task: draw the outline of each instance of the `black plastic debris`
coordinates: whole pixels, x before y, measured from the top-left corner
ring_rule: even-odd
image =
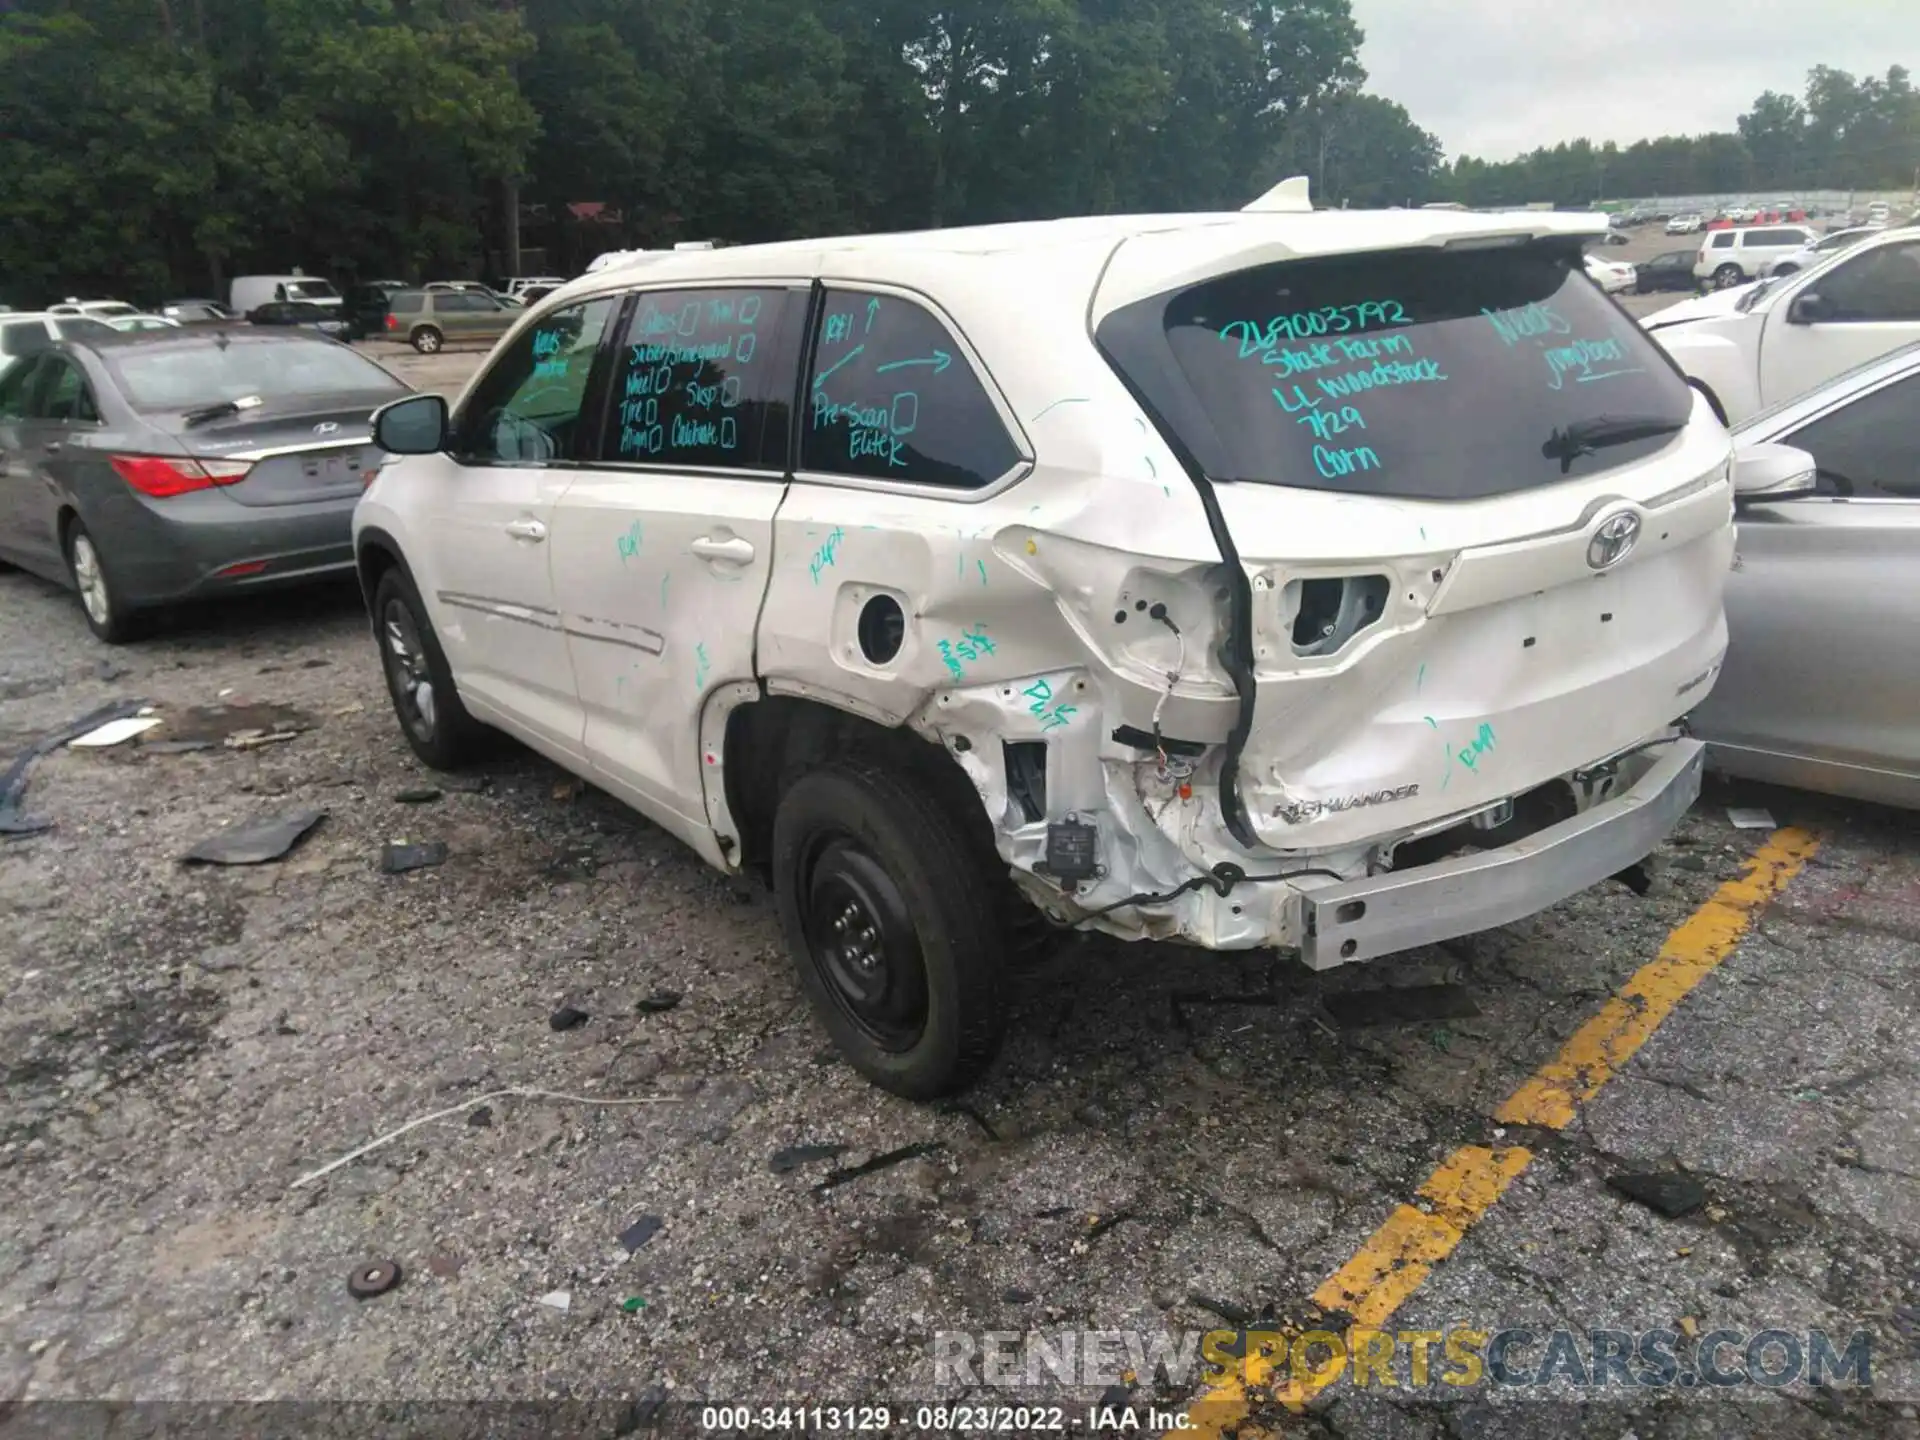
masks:
[[[493,787],[492,776],[476,776],[446,779],[441,782],[441,788],[448,793],[475,794],[489,792]]]
[[[1707,1200],[1706,1188],[1691,1176],[1676,1172],[1625,1172],[1607,1177],[1607,1186],[1669,1219],[1681,1217],[1701,1207]]]
[[[443,791],[438,787],[424,786],[404,789],[396,793],[393,798],[396,803],[412,805],[433,803],[442,798]]]
[[[1329,1015],[1341,1028],[1473,1017],[1481,1013],[1470,991],[1459,984],[1436,984],[1419,986],[1384,987],[1326,995],[1321,1002]]]
[[[467,1125],[476,1128],[491,1128],[493,1117],[490,1107],[482,1105],[470,1112],[466,1118]]]
[[[350,1294],[357,1299],[373,1298],[391,1291],[401,1280],[401,1270],[397,1263],[392,1261],[378,1261],[365,1263],[355,1268],[348,1278],[347,1285]]]
[[[1097,1238],[1116,1226],[1134,1218],[1131,1212],[1121,1211],[1113,1214],[1099,1217],[1089,1224],[1085,1238],[1089,1241]]]
[[[658,1233],[665,1223],[661,1216],[643,1215],[618,1235],[618,1239],[628,1254],[635,1253]]]
[[[194,864],[242,865],[262,864],[283,858],[311,832],[327,814],[325,810],[307,809],[240,823],[198,843],[182,857],[183,863]]]
[[[1625,886],[1636,895],[1644,897],[1651,891],[1652,880],[1644,864],[1637,862],[1611,877]]]
[[[1237,1327],[1247,1327],[1255,1321],[1255,1311],[1232,1302],[1191,1291],[1187,1298],[1190,1303],[1201,1309],[1213,1314]]]
[[[440,865],[445,861],[449,853],[447,844],[441,840],[415,843],[390,842],[384,846],[380,864],[381,873],[399,874]]]
[[[136,715],[148,702],[141,700],[125,700],[101,708],[42,738],[15,759],[0,776],[0,836],[23,836],[41,833],[53,828],[53,821],[24,815],[20,809],[25,797],[30,770],[37,760],[75,738],[111,721]]]
[[[1036,1298],[1035,1293],[1016,1286],[1009,1286],[1003,1292],[1003,1301],[1008,1304],[1021,1305],[1032,1303]]]
[[[141,747],[143,753],[158,755],[168,755],[200,752],[215,749],[217,744],[211,740],[179,739],[155,741],[143,741]]]
[[[656,1014],[673,1010],[681,1003],[682,997],[680,993],[667,990],[656,990],[636,1003],[636,1012],[643,1014]]]
[[[859,1165],[835,1169],[813,1187],[816,1192],[823,1192],[888,1168],[942,1151],[946,1148],[944,1142],[935,1140],[916,1143],[877,1155]]]
[[[806,1144],[784,1148],[775,1152],[769,1159],[769,1168],[776,1174],[788,1174],[804,1165],[837,1158],[847,1150],[847,1145],[836,1144]]]
[[[557,1032],[570,1031],[586,1023],[590,1017],[588,1013],[571,1006],[563,1006],[552,1013],[549,1021],[551,1029]]]

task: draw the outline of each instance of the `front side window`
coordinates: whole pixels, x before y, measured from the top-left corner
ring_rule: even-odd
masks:
[[[1887,322],[1920,320],[1920,239],[1882,246],[1841,261],[1817,283],[1818,294],[1826,303],[1825,319],[1843,322]]]
[[[11,356],[23,356],[37,353],[52,344],[46,328],[42,322],[35,321],[0,326],[0,350]]]
[[[785,445],[794,379],[790,342],[783,342],[789,291],[773,288],[692,288],[638,293],[612,370],[611,417],[602,452],[607,461],[697,467],[785,469]]]
[[[1472,499],[1561,482],[1643,458],[1669,443],[1690,417],[1690,390],[1651,339],[1584,276],[1577,248],[1548,243],[1456,251],[1394,251],[1292,261],[1251,268],[1124,307],[1105,318],[1096,330],[1100,347],[1207,475],[1216,480],[1437,500]]]
[[[581,411],[604,333],[619,304],[610,297],[557,310],[519,335],[496,359],[477,385],[455,425],[454,457],[469,464],[538,464],[574,458]]]
[[[801,470],[955,489],[977,489],[1004,478],[1023,458],[994,403],[945,324],[920,304],[901,297],[828,289],[813,347],[802,435]]]
[[[11,361],[8,367],[0,371],[0,420],[17,422],[29,418],[31,401],[43,363],[38,357]]]
[[[1786,443],[1812,453],[1817,463],[1820,492],[1831,495],[1920,500],[1920,448],[1913,443],[1913,418],[1920,413],[1920,375],[1912,375],[1865,395],[1784,437]]]

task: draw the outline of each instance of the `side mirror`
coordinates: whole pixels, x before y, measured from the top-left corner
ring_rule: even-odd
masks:
[[[373,414],[374,441],[388,453],[398,455],[437,453],[446,447],[449,416],[447,401],[439,394],[418,394],[388,403]]]
[[[1795,297],[1789,307],[1786,318],[1789,324],[1800,325],[1809,325],[1826,321],[1832,317],[1832,309],[1828,302],[1816,292],[1810,291]]]
[[[1738,448],[1734,462],[1734,501],[1737,510],[1760,504],[1814,494],[1817,487],[1817,463],[1810,453],[1789,445],[1758,443]]]

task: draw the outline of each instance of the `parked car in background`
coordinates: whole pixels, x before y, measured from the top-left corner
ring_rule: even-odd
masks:
[[[351,324],[336,308],[305,301],[283,301],[264,304],[249,312],[246,318],[249,324],[256,326],[291,326],[307,329],[333,339],[344,340],[350,338]]]
[[[1920,338],[1920,231],[1900,229],[1875,233],[1799,272],[1676,304],[1642,318],[1641,323],[1707,397],[1724,420],[1736,424],[1859,365]]]
[[[1689,213],[1674,216],[1666,222],[1666,233],[1672,235],[1693,233],[1702,228],[1703,218],[1698,213]]]
[[[409,391],[403,382],[352,349],[293,331],[179,329],[164,333],[105,334],[62,341],[0,375],[0,457],[7,487],[0,508],[0,554],[13,563],[78,592],[90,628],[110,644],[137,637],[159,608],[191,597],[242,593],[351,569],[350,513],[381,460],[368,429],[373,409]]]
[[[1868,205],[1866,212],[1866,223],[1871,226],[1887,226],[1891,220],[1891,207],[1888,202],[1878,201]]]
[[[530,307],[536,304],[561,287],[559,284],[541,284],[531,286],[520,294],[520,301],[525,306]]]
[[[1879,233],[1880,227],[1867,226],[1830,232],[1802,248],[1764,263],[1761,272],[1762,276],[1791,274],[1808,267],[1827,255],[1848,247],[1869,235]]]
[[[341,295],[331,282],[322,277],[295,275],[262,275],[237,277],[231,282],[230,306],[236,313],[249,314],[265,303],[309,301],[338,311],[342,302]]]
[[[114,316],[138,313],[138,307],[126,302],[110,299],[86,300],[70,297],[65,301],[47,307],[47,313],[55,315],[84,316],[105,321]]]
[[[412,396],[380,412],[375,435],[393,454],[354,517],[362,580],[398,725],[424,763],[451,767],[494,724],[627,801],[724,871],[768,873],[800,982],[842,1053],[876,1085],[924,1099],[966,1084],[990,1060],[1006,1022],[1008,948],[1046,922],[1224,949],[1296,948],[1314,969],[1359,962],[1516,919],[1622,870],[1666,836],[1695,797],[1702,748],[1671,725],[1713,681],[1725,640],[1719,597],[1732,548],[1728,436],[1636,326],[1580,272],[1600,219],[1585,214],[1311,211],[1302,184],[1285,184],[1253,214],[1100,217],[671,254],[575,280],[524,317],[449,408],[439,396]],[[1295,347],[1310,325],[1344,327],[1342,346]]]
[[[158,313],[163,317],[175,320],[184,325],[231,323],[241,318],[226,306],[214,300],[191,298],[168,301],[158,307]]]
[[[178,321],[159,315],[137,313],[129,315],[117,315],[106,318],[104,322],[116,331],[133,333],[138,332],[181,328]]]
[[[385,334],[389,301],[393,295],[409,288],[404,282],[377,280],[350,286],[343,299],[343,314],[348,323],[350,339],[359,340]]]
[[[1720,230],[1708,235],[1700,247],[1694,268],[1695,278],[1718,288],[1727,288],[1759,278],[1762,265],[1803,249],[1815,240],[1814,232],[1804,226],[1769,226]]]
[[[64,339],[116,334],[112,327],[102,321],[81,315],[20,312],[0,316],[0,374],[4,372],[20,359],[39,353]]]
[[[477,281],[437,281],[428,283],[421,288],[430,291],[454,291],[487,296],[507,307],[518,307],[521,303],[519,299]]]
[[[1617,294],[1634,288],[1636,281],[1636,267],[1631,264],[1606,260],[1590,249],[1583,258],[1586,274],[1608,294]]]
[[[554,276],[513,277],[508,283],[506,292],[509,297],[526,301],[528,291],[538,288],[548,293],[566,283],[566,277]]]
[[[1851,370],[1736,427],[1737,467],[1753,476],[1752,486],[1738,498],[1738,560],[1726,586],[1729,655],[1716,687],[1690,716],[1693,732],[1709,742],[1710,765],[1726,773],[1869,801],[1920,808],[1920,427],[1920,345],[1911,345]]]
[[[1699,285],[1692,272],[1697,253],[1693,248],[1665,252],[1635,266],[1635,292],[1648,293],[1666,291],[1696,291]]]
[[[523,312],[521,306],[504,304],[489,293],[461,288],[430,288],[397,292],[390,297],[385,324],[387,337],[407,340],[419,353],[434,353],[449,345],[478,340],[490,343],[504,335]]]

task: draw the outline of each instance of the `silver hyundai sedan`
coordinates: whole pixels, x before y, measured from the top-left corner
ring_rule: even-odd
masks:
[[[1709,697],[1690,717],[1695,734],[1709,742],[1709,765],[1728,774],[1910,808],[1920,808],[1920,343],[1876,359],[1742,423],[1734,432],[1741,478],[1736,561],[1725,595],[1730,637],[1725,669]]]
[[[147,333],[74,336],[23,359],[0,375],[0,559],[78,591],[90,628],[109,644],[138,637],[159,609],[173,602],[295,583],[354,569],[349,532],[353,507],[383,458],[369,436],[372,410],[410,391],[402,380],[346,346],[297,332],[171,328]]]

